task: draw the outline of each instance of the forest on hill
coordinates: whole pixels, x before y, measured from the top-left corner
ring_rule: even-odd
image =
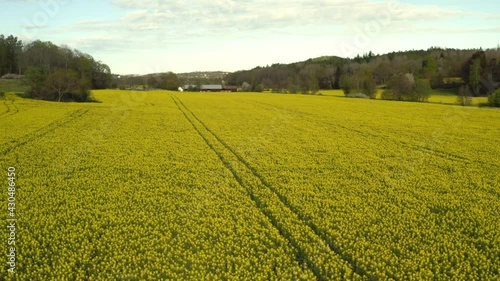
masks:
[[[226,78],[227,83],[234,85],[244,85],[252,91],[270,90],[285,93],[315,93],[321,89],[343,89],[346,94],[357,92],[365,93],[369,96],[374,94],[374,87],[381,85],[393,89],[391,98],[400,100],[411,99],[419,83],[434,88],[453,88],[465,95],[478,96],[487,96],[500,87],[500,48],[483,50],[479,49],[462,50],[458,49],[446,49],[433,47],[426,50],[400,51],[382,55],[376,55],[371,52],[351,59],[336,57],[323,57],[290,64],[279,64],[231,73]]]

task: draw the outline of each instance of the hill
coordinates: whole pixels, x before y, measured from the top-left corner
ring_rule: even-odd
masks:
[[[231,85],[240,86],[247,82],[247,88],[253,91],[260,91],[267,89],[284,93],[314,93],[319,90],[347,88],[347,90],[359,90],[367,83],[381,86],[390,82],[395,77],[408,74],[417,79],[428,79],[433,89],[442,88],[457,88],[463,85],[468,85],[475,96],[486,96],[494,89],[500,87],[500,49],[447,49],[433,47],[426,50],[416,50],[393,52],[386,54],[376,55],[371,52],[354,58],[344,58],[332,56],[324,56],[288,64],[275,64],[264,67],[256,67],[250,70],[238,71],[227,75],[226,82]],[[471,70],[474,66],[475,76],[471,84]]]
[[[182,73],[177,73],[177,76],[181,79],[185,80],[196,79],[218,79],[220,80],[225,78],[230,72],[216,71],[198,71],[194,72]]]

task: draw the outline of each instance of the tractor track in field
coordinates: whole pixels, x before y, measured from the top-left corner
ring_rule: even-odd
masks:
[[[11,116],[19,112],[19,109],[15,104],[13,100],[9,100],[11,105],[12,106],[9,106],[9,102],[5,99],[4,98],[3,102],[5,106],[7,109],[6,111],[1,113],[0,116],[5,116],[3,115],[10,116]]]
[[[76,120],[80,117],[86,114],[90,109],[86,108],[82,108],[76,110],[65,116],[56,120],[49,124],[45,126],[27,134],[17,139],[12,140],[7,142],[2,145],[4,148],[0,151],[0,155],[4,156],[8,154],[14,150],[25,145],[30,142],[36,139],[44,136],[51,132],[68,124]]]
[[[3,103],[5,105],[6,109],[7,110],[1,113],[0,112],[0,116],[2,116],[8,114],[10,111],[11,110],[7,103],[7,102],[4,98]]]
[[[362,268],[360,264],[350,255],[342,252],[339,246],[336,245],[328,235],[314,224],[294,206],[290,202],[287,197],[280,192],[273,186],[248,162],[230,146],[217,135],[202,121],[177,97],[171,96],[174,102],[185,117],[203,139],[208,146],[212,149],[237,181],[247,192],[249,196],[259,210],[268,218],[271,223],[279,232],[298,252],[296,259],[300,264],[304,256],[308,256],[298,243],[295,238],[291,236],[290,232],[283,226],[271,211],[266,210],[258,196],[253,193],[252,187],[247,184],[232,166],[230,161],[224,157],[221,151],[218,151],[207,137],[203,134],[201,130],[205,131],[210,135],[248,170],[257,180],[264,187],[283,204],[283,208],[288,210],[297,218],[297,222],[300,223],[314,234],[314,238],[322,242],[333,253],[350,267],[352,271],[362,277],[369,277],[366,270]],[[308,267],[314,274],[318,280],[329,280],[324,275],[315,263],[309,257],[305,261]],[[195,123],[199,123],[200,129]]]
[[[420,145],[414,144],[385,136],[384,135],[383,139],[412,148],[416,149],[420,151],[429,153],[446,160],[456,161],[460,161],[466,164],[469,164],[473,162],[471,159],[458,155],[437,149],[427,147]],[[312,118],[316,116],[315,114],[292,109],[285,107],[277,106],[262,102],[256,101],[251,101],[251,102],[273,108],[277,108],[289,111],[300,114],[308,120],[313,122],[320,123],[330,126],[339,127],[345,130],[353,132],[364,137],[370,136],[379,139],[383,137],[378,134],[366,131],[357,130],[340,124],[323,121]],[[491,165],[491,163],[487,163],[482,161],[478,161],[482,164],[487,165]]]
[[[12,106],[16,109],[15,110],[17,114],[19,112],[19,108],[15,105],[15,100],[11,100],[11,102]]]
[[[274,215],[264,210],[262,206],[262,202],[258,198],[245,184],[240,176],[232,166],[230,162],[222,155],[203,134],[200,130],[188,116],[188,114],[181,108],[181,104],[185,110],[190,112],[180,100],[170,96],[178,108],[182,113],[186,119],[192,126],[198,134],[210,148],[218,157],[219,159],[224,165],[231,173],[238,183],[247,193],[250,198],[254,203],[259,210],[264,214],[271,223],[273,227],[277,229],[280,235],[297,250],[300,254],[304,254],[295,242],[288,238],[289,235],[284,231],[282,226],[278,222]],[[315,266],[310,260],[306,261],[308,267],[314,274],[318,281],[323,279],[316,268],[315,270]],[[297,254],[295,258],[297,262],[301,263],[301,258]]]

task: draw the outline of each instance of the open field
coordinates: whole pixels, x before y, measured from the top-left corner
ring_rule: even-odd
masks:
[[[453,105],[458,104],[457,100],[457,96],[454,90],[448,90],[434,89],[428,101],[429,103],[433,103]],[[345,96],[342,90],[322,90],[318,91],[323,95],[328,96],[345,97]],[[472,97],[472,105],[478,105],[487,103],[488,99],[487,97]],[[377,99],[381,99],[381,95],[383,90],[378,90]]]
[[[1,79],[0,80],[0,92],[23,92],[29,89],[29,86],[25,85],[23,81],[21,80]]]
[[[456,89],[449,90],[436,89],[432,91],[431,96],[428,101],[430,103],[449,104],[453,105],[457,103]],[[16,92],[21,93],[26,91],[30,88],[21,80],[16,80],[0,79],[0,92]],[[345,96],[342,90],[319,90],[318,94],[325,96],[346,97]],[[472,105],[478,105],[487,103],[488,100],[487,97],[472,97]],[[378,89],[377,99],[381,99],[382,90]],[[270,91],[265,93],[271,93]]]
[[[16,239],[18,280],[51,280],[66,276],[68,280],[379,280],[493,280],[499,276],[500,260],[500,111],[496,109],[433,104],[337,98],[333,92],[320,96],[241,93],[182,93],[162,91],[138,92],[108,90],[93,92],[99,104],[60,103],[26,100],[9,93],[0,104],[1,168],[16,167],[16,212],[19,219]],[[7,206],[7,197],[1,196],[1,206]],[[2,231],[1,240],[7,241],[8,232]],[[10,278],[3,269],[0,279]],[[6,221],[8,212],[2,212],[2,220]]]
[[[450,104],[457,104],[457,90],[453,89],[449,90],[446,90],[434,89],[431,96],[428,101],[429,102],[433,103]],[[485,104],[489,101],[487,97],[473,97],[471,98],[472,102],[472,105],[478,105]]]

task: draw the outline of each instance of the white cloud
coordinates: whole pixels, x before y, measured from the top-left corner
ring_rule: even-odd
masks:
[[[83,31],[97,31],[105,29],[110,29],[118,28],[120,24],[116,22],[111,20],[84,20],[74,23],[71,27],[72,30]]]
[[[251,26],[263,28],[269,25],[298,26],[305,24],[334,24],[340,22],[358,21],[375,18],[382,14],[391,13],[392,19],[396,21],[405,20],[436,20],[446,18],[463,16],[470,13],[455,8],[432,6],[419,6],[390,1],[381,1],[359,0],[352,1],[340,0],[326,0],[313,2],[304,0],[287,1],[281,0],[271,2],[259,0],[237,2],[232,0],[225,0],[207,1],[203,0],[187,1],[173,1],[151,0],[143,1],[121,0],[115,0],[114,3],[122,7],[133,10],[131,14],[137,11],[147,11],[152,16],[147,19],[156,20],[162,20],[162,16],[168,14],[173,19],[178,21],[182,20],[203,25],[218,24],[235,25],[241,29]],[[256,25],[255,20],[262,24]]]
[[[148,39],[153,38],[165,43],[182,38],[186,41],[210,38],[224,38],[241,36],[263,38],[270,38],[278,34],[286,34],[298,36],[308,36],[322,33],[343,34],[356,33],[359,29],[380,28],[383,33],[403,33],[412,32],[420,23],[439,22],[467,17],[478,17],[478,15],[457,8],[432,5],[421,6],[401,3],[397,1],[347,0],[323,0],[312,2],[305,0],[278,0],[271,3],[263,0],[248,0],[244,1],[224,0],[196,0],[190,1],[168,0],[147,0],[143,1],[125,0],[114,0],[113,3],[126,10],[127,14],[119,20],[121,28],[129,32],[142,32],[147,31]]]
[[[334,53],[342,43],[349,44],[356,47],[354,52],[363,52],[371,49],[378,44],[379,37],[399,37],[414,33],[425,34],[486,32],[491,33],[498,33],[498,15],[474,12],[455,7],[439,5],[414,5],[398,1],[370,0],[320,0],[313,2],[306,0],[279,0],[270,2],[262,0],[193,0],[189,1],[171,0],[112,0],[113,4],[120,9],[122,15],[115,18],[102,20],[84,20],[50,32],[60,34],[68,33],[72,35],[71,45],[93,54],[132,54],[130,58],[139,53],[144,57],[149,57],[151,63],[158,61],[157,54],[167,61],[162,67],[168,68],[186,61],[204,61],[206,66],[223,59],[229,70],[240,67],[230,65],[254,65],[261,53],[266,53],[259,63],[273,63],[283,61],[288,57],[292,60],[320,55],[348,55],[341,52]],[[115,58],[118,65],[126,65],[129,61]],[[365,44],[359,44],[359,36],[368,36]],[[465,28],[457,27],[457,22],[468,22]],[[216,57],[209,63],[207,54]],[[485,27],[484,20],[490,20],[491,25]],[[219,63],[215,68],[222,67]]]
[[[47,25],[38,25],[30,24],[26,24],[21,27],[27,30],[31,30],[47,28],[49,26]]]
[[[439,33],[444,34],[461,33],[465,34],[486,33],[500,33],[500,26],[480,27],[460,26],[460,28],[454,27],[455,28],[433,27],[420,27],[415,30],[417,32],[426,32],[434,34]]]

